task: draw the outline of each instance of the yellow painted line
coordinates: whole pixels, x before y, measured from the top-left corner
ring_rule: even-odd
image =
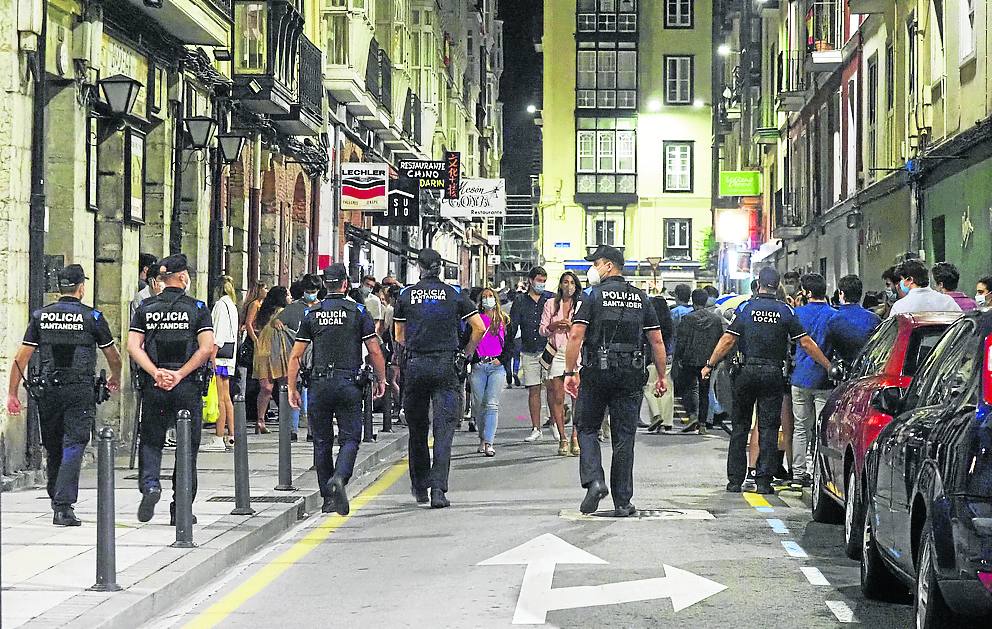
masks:
[[[743,495],[746,501],[753,507],[771,507],[770,503],[760,494],[745,492]]]
[[[283,573],[302,559],[348,521],[355,513],[388,489],[407,473],[408,460],[402,460],[393,466],[383,475],[351,501],[351,512],[347,517],[336,514],[330,515],[287,550],[266,564],[250,578],[184,626],[188,629],[206,629],[215,627],[249,600],[268,586]]]

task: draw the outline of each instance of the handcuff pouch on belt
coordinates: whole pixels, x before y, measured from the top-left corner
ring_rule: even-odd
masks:
[[[99,405],[109,400],[111,396],[106,373],[106,370],[101,370],[100,375],[94,378],[94,385],[95,403]]]
[[[36,401],[41,400],[45,393],[49,385],[47,379],[42,373],[39,367],[35,366],[28,369],[27,377],[22,380],[30,398]]]
[[[453,364],[459,379],[464,382],[467,378],[468,373],[467,370],[468,360],[465,353],[461,351],[459,351],[454,354],[453,360]]]
[[[198,386],[201,397],[206,397],[209,392],[209,386],[213,376],[213,370],[207,365],[199,368],[194,372],[194,380]]]

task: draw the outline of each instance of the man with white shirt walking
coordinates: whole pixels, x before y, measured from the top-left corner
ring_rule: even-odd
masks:
[[[899,289],[905,296],[893,304],[888,317],[904,313],[929,312],[961,312],[961,308],[951,296],[937,291],[930,287],[929,270],[923,262],[917,259],[909,259],[898,266],[895,273],[899,280]]]

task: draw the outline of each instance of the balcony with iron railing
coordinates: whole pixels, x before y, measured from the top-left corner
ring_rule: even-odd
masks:
[[[808,76],[805,67],[805,55],[796,51],[783,51],[778,54],[776,64],[777,110],[785,112],[797,112],[801,110],[807,99],[806,93]]]
[[[393,68],[392,63],[385,49],[380,49],[378,62],[380,91],[378,101],[387,112],[392,113],[392,74]]]
[[[835,70],[843,62],[844,30],[843,18],[844,14],[844,0],[812,0],[808,5],[806,20],[807,49],[810,60],[810,70],[816,72],[829,72]]]
[[[323,125],[323,102],[324,96],[322,76],[323,58],[322,51],[305,36],[300,36],[299,45],[298,101],[290,105],[290,112],[283,116],[273,116],[273,124],[287,135],[318,135]]]
[[[295,3],[279,0],[264,2],[238,0],[234,3],[235,23],[233,46],[233,96],[248,109],[257,113],[278,116],[289,114],[292,104],[299,104],[299,72],[300,42],[303,38],[303,17]]]

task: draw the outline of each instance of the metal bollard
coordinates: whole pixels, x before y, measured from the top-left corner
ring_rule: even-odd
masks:
[[[278,386],[279,402],[279,434],[278,473],[279,483],[274,489],[280,491],[296,491],[292,483],[292,445],[291,441],[292,425],[292,409],[289,404],[288,385],[282,383]]]
[[[139,434],[143,395],[140,388],[135,388],[136,399],[136,403],[132,430],[129,465],[129,469],[134,469],[138,445],[139,445]]]
[[[387,379],[386,388],[382,403],[383,413],[383,418],[381,432],[386,433],[392,433],[392,413],[393,405],[392,401],[393,393],[392,384],[388,378]]]
[[[98,444],[97,532],[96,559],[96,583],[89,589],[93,591],[109,592],[122,590],[116,581],[115,520],[114,431],[109,427],[104,427],[99,431]]]
[[[373,418],[373,390],[372,379],[371,377],[363,389],[363,442],[373,442],[377,439],[374,431]]]
[[[196,547],[192,540],[192,456],[191,433],[191,413],[187,410],[180,410],[177,414],[176,437],[175,488],[175,504],[176,540],[171,546],[177,548],[191,548]]]
[[[234,448],[235,506],[230,515],[252,515],[256,512],[251,508],[248,455],[245,399],[243,394],[239,393],[233,397],[234,413]]]

